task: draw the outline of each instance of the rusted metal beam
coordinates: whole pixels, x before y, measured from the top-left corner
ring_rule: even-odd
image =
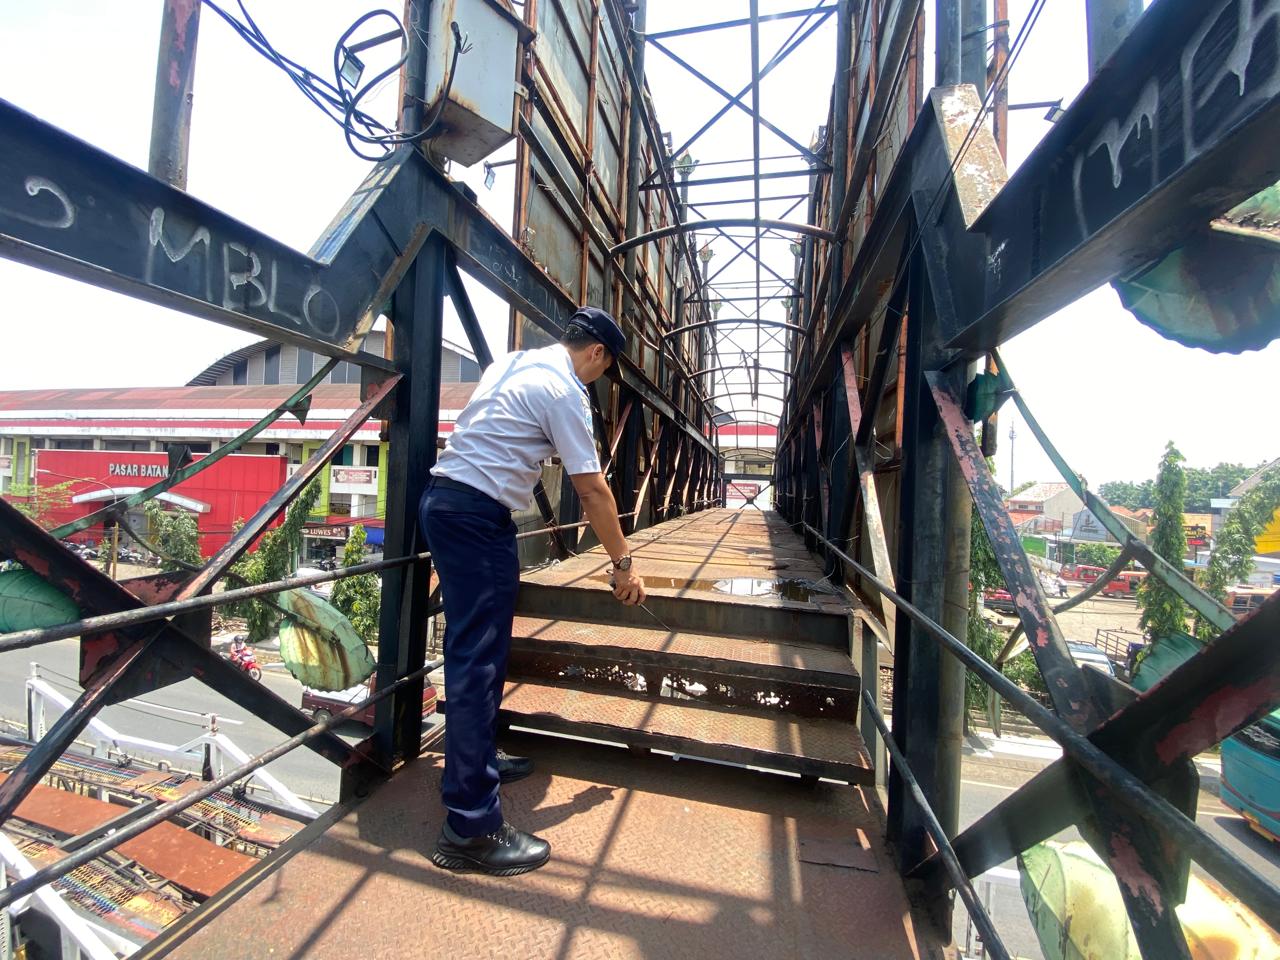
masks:
[[[1074,663],[1058,624],[1051,614],[1038,577],[1032,569],[1006,509],[1000,491],[983,458],[961,404],[934,372],[925,375],[945,433],[969,487],[1016,610],[1031,643],[1032,653],[1045,680],[1049,695],[1057,711],[1078,730],[1086,732],[1094,728],[1101,720],[1093,706],[1078,666]]]
[[[1262,917],[1280,916],[1280,890],[1265,880],[1164,798],[1152,792],[1140,779],[1039,703],[943,627],[883,582],[875,585],[888,593],[902,612],[982,680],[1061,746],[1065,755],[1109,791],[1115,805],[1165,834],[1170,843],[1185,849],[1234,895]],[[865,576],[874,578],[873,572],[827,540],[826,546]],[[1143,884],[1144,878],[1133,871],[1121,871],[1128,883]],[[1275,604],[1275,612],[1280,612],[1280,605],[1274,597],[1268,604]],[[1275,631],[1274,623],[1268,619],[1264,628]],[[819,532],[810,527],[807,532],[822,539]]]
[[[1162,0],[1144,13],[1099,71],[971,227],[989,256],[986,279],[961,306],[967,324],[948,344],[975,356],[1016,335],[1096,286],[1124,276],[1160,258],[1188,236],[1205,230],[1215,217],[1280,179],[1280,155],[1269,147],[1280,119],[1280,64],[1276,56],[1275,9],[1242,0]]]
[[[961,405],[939,374],[928,371],[926,378],[944,430],[984,525],[995,556],[1031,644],[1032,651],[1056,711],[1082,734],[1094,730],[1107,713],[1085,685],[1084,677],[1072,657],[1002,501],[1000,491],[985,462]],[[1086,837],[1113,870],[1126,877],[1120,888],[1140,945],[1162,957],[1189,957],[1187,945],[1171,905],[1179,900],[1179,871],[1169,862],[1170,853],[1140,820],[1123,817],[1114,810],[1107,786],[1088,781],[1083,785],[1097,830],[1085,829]],[[1123,839],[1126,852],[1115,846]]]
[[[5,102],[0,100],[0,125],[7,147],[0,155],[0,255],[155,303],[369,367],[390,370],[390,364],[375,355],[359,352],[358,324],[386,301],[372,278],[384,278],[410,248],[420,223],[430,223],[452,243],[462,268],[552,336],[558,337],[577,303],[540,268],[520,245],[408,145],[374,167],[308,257]],[[635,362],[622,357],[618,375],[654,409],[706,443],[694,424],[688,424]]]
[[[895,582],[874,473],[874,464],[869,449],[859,444],[857,438],[862,435],[863,414],[859,398],[858,385],[852,350],[845,344],[841,356],[850,428],[850,436],[862,499],[864,518],[875,571],[878,577],[893,586]],[[896,609],[887,596],[881,595],[881,607],[888,636],[893,638]]]
[[[148,170],[154,176],[182,190],[186,190],[188,154],[195,68],[201,6],[200,0],[164,0],[153,105],[152,122]]]

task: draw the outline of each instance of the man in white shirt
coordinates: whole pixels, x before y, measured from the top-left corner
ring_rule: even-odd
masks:
[[[625,349],[625,336],[613,318],[603,310],[585,306],[574,313],[559,344],[500,356],[487,368],[439,458],[420,507],[420,521],[441,582],[446,620],[445,657],[447,712],[442,798],[448,814],[431,861],[443,868],[510,876],[536,869],[549,860],[549,843],[504,822],[498,786],[530,774],[532,762],[511,757],[496,749],[496,717],[503,693],[519,575],[512,511],[528,508],[544,459],[556,453],[569,474],[591,527],[613,561],[616,599],[628,604],[643,602],[646,592],[632,561],[617,515],[618,509],[598,458],[586,385],[599,378]]]

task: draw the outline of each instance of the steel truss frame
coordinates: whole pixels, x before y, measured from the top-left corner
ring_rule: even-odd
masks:
[[[362,404],[217,555],[197,571],[117,583],[63,547],[59,541],[0,500],[0,560],[17,560],[71,596],[83,617],[81,696],[0,787],[1,823],[101,706],[194,675],[292,738],[230,776],[235,780],[288,749],[304,744],[342,766],[346,796],[421,750],[420,698],[426,672],[425,626],[438,604],[428,591],[429,557],[419,544],[415,510],[436,451],[443,300],[449,296],[482,365],[492,359],[460,277],[463,270],[508,302],[530,331],[557,338],[578,299],[533,259],[539,245],[517,242],[494,223],[467,193],[407,146],[377,165],[306,256],[0,100],[0,126],[7,148],[0,160],[0,256],[312,350],[332,360],[277,409],[196,464],[185,450],[171,451],[169,475],[128,500],[99,510],[88,522],[98,522],[162,492],[238,449],[286,413],[305,419],[312,390],[339,359],[354,362],[363,369]],[[211,597],[212,588],[371,415],[385,420],[391,441],[385,552],[381,636],[375,730],[369,741],[353,748],[211,652],[209,608],[238,596],[266,596],[302,582],[266,584]],[[639,304],[630,321],[639,356],[622,356],[611,373],[621,415],[613,419],[610,461],[627,463],[616,475],[641,478],[635,488],[620,490],[621,518],[634,530],[661,516],[705,508],[720,498],[719,455],[709,431],[710,410],[676,356],[671,369],[654,369],[643,354],[659,303],[620,277],[618,286]],[[545,527],[521,536],[548,537],[555,552],[565,555],[584,524],[566,481],[559,516],[540,484],[535,494]],[[387,359],[360,351],[365,334],[390,301]],[[55,628],[0,637],[0,647],[14,648],[48,642],[60,634]],[[95,855],[125,838],[119,835],[85,847],[76,856]],[[32,889],[48,880],[45,871],[24,882]],[[83,520],[54,532],[63,536],[87,525]],[[167,804],[145,822],[179,809]],[[645,225],[632,222],[625,232],[642,233]]]
[[[939,921],[949,918],[948,888],[957,888],[974,911],[968,879],[1074,822],[1113,871],[1145,958],[1189,956],[1173,907],[1181,901],[1192,858],[1273,927],[1280,924],[1280,893],[1193,823],[1197,782],[1192,757],[1280,705],[1280,655],[1262,646],[1280,616],[1280,597],[1241,623],[1128,535],[1043,436],[995,351],[1000,342],[1090,289],[1160,255],[1228,208],[1280,179],[1280,160],[1264,146],[1280,114],[1280,62],[1274,16],[1266,24],[1239,0],[1207,4],[1170,0],[1152,7],[1019,172],[1009,182],[971,86],[933,90],[908,138],[879,150],[895,93],[910,82],[915,13],[904,4],[864,5],[850,84],[835,91],[852,105],[850,178],[817,195],[812,217],[838,234],[834,245],[807,239],[799,275],[804,308],[791,342],[799,351],[788,390],[774,475],[777,507],[831,563],[831,572],[896,613],[892,731],[876,720],[890,744],[889,823],[902,871],[921,880]],[[1075,665],[1006,511],[961,398],[985,354],[1067,481],[1145,567],[1224,632],[1199,654],[1143,695]],[[943,745],[958,732],[964,668],[975,673],[1063,746],[1065,756],[957,837],[958,758]],[[1039,706],[964,645],[970,506],[978,510],[1051,697],[1052,711]],[[1241,73],[1227,75],[1213,51],[1225,44],[1240,54]],[[1147,104],[1146,120],[1125,117],[1137,103]],[[1154,152],[1147,132],[1170,131]],[[998,957],[1007,952],[984,933],[984,945]]]

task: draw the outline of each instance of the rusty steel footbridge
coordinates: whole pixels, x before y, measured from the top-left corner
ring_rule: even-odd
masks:
[[[956,903],[972,917],[990,957],[1010,957],[971,879],[1074,824],[1115,878],[1142,957],[1192,957],[1177,911],[1193,861],[1266,925],[1280,926],[1280,891],[1195,824],[1196,755],[1280,706],[1280,595],[1240,621],[1127,530],[1051,444],[998,353],[1003,342],[1104,283],[1146,284],[1186,249],[1205,262],[1239,265],[1230,307],[1174,322],[1143,314],[1166,337],[1215,351],[1256,348],[1280,335],[1265,281],[1276,255],[1220,218],[1280,179],[1280,4],[1248,0],[1088,0],[1090,80],[1012,176],[1007,169],[1008,77],[1043,2],[1012,32],[1005,0],[986,3],[825,0],[794,10],[743,0],[736,18],[653,31],[647,0],[410,1],[390,32],[339,48],[355,59],[376,44],[398,44],[402,113],[385,127],[360,110],[359,80],[307,87],[370,159],[368,176],[305,255],[184,191],[199,4],[165,0],[150,171],[143,171],[0,99],[0,256],[314,352],[329,361],[263,422],[197,461],[175,447],[166,477],[78,522],[101,523],[208,467],[282,417],[306,418],[310,392],[342,361],[361,368],[361,406],[200,569],[116,582],[0,499],[0,558],[32,571],[75,602],[75,622],[0,635],[0,653],[80,637],[80,697],[0,781],[0,824],[12,817],[102,707],[193,676],[282,732],[280,745],[180,798],[149,807],[0,890],[0,907],[12,904],[298,747],[315,751],[341,769],[344,800],[142,949],[142,955],[210,956],[489,955],[499,940],[509,956],[943,956]],[[590,391],[602,460],[652,596],[643,610],[611,603],[606,566],[559,464],[548,464],[536,493],[538,566],[523,577],[502,723],[543,772],[503,791],[514,820],[552,840],[552,864],[516,883],[446,876],[426,863],[442,756],[420,721],[430,622],[440,611],[416,510],[437,451],[442,330],[448,301],[482,367],[493,358],[463,276],[506,304],[511,349],[550,344],[580,302],[608,307],[628,333],[628,355]],[[1075,664],[988,467],[1000,405],[1013,403],[1057,468],[1124,551],[1106,578],[1135,560],[1219,633],[1201,652],[1145,693]],[[373,735],[353,746],[241,672],[210,649],[213,608],[373,571],[383,583]],[[367,420],[379,421],[390,444],[384,560],[260,585],[227,584],[228,571]],[[957,811],[966,670],[1062,747],[1062,757],[962,832]],[[965,645],[973,514],[989,537],[1049,698],[1036,700]],[[762,108],[761,82],[818,36],[832,39],[835,69],[821,135],[808,139]],[[728,510],[716,427],[727,420],[776,426],[771,510]],[[719,110],[683,144],[664,130],[645,72],[660,57],[715,94]],[[489,215],[447,162],[472,164],[514,138],[515,208],[506,224]],[[693,36],[708,49],[732,31],[748,40],[749,83],[729,90],[680,41]],[[494,110],[464,88],[468,57],[480,57],[516,89]],[[691,146],[736,135],[740,153],[696,171]],[[380,316],[389,330],[386,358],[361,350]],[[253,42],[252,19],[205,4]],[[761,34],[782,25],[787,39],[773,50]]]

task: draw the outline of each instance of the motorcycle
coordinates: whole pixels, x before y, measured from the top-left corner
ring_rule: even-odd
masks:
[[[247,674],[255,681],[260,681],[262,677],[262,671],[251,648],[244,646],[238,653],[234,648],[224,656],[234,665]]]

